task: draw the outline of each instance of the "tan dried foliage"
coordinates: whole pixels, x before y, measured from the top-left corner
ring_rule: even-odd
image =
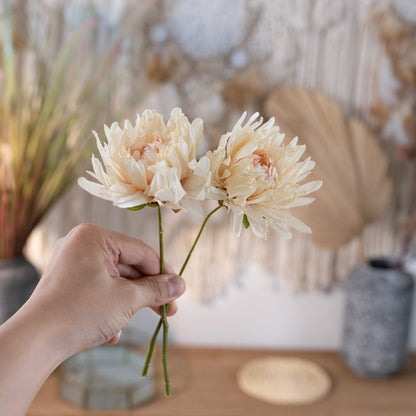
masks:
[[[335,102],[322,94],[307,89],[284,86],[279,86],[270,95],[265,104],[265,114],[276,117],[276,121],[288,138],[299,136],[300,142],[306,144],[308,153],[317,164],[312,173],[312,179],[319,179],[323,181],[323,187],[316,195],[316,201],[306,209],[298,208],[295,215],[312,227],[312,238],[319,246],[335,250],[348,242],[355,237],[361,235],[365,226],[378,220],[382,214],[390,195],[391,181],[387,173],[387,159],[372,132],[361,122],[356,119],[345,117],[340,108]]]

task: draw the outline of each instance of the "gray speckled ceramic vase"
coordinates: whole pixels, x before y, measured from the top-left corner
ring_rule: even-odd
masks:
[[[362,265],[352,270],[346,282],[346,302],[342,348],[342,358],[346,365],[357,375],[369,378],[383,378],[398,372],[406,361],[408,336],[409,331],[414,284],[412,276],[402,270],[393,268],[394,263],[388,259],[379,258],[371,260],[369,265]]]
[[[12,259],[0,259],[0,324],[4,322],[18,310],[26,301],[30,296],[39,281],[39,274],[33,265],[23,256]]]

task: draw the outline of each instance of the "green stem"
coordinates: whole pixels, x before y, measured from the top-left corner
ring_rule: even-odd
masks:
[[[151,339],[148,350],[145,363],[142,372],[142,376],[145,377],[147,376],[149,367],[150,366],[151,358],[153,354],[154,349],[157,337],[158,334],[162,325],[162,320],[159,320],[154,333]]]
[[[151,339],[144,367],[142,372],[142,376],[146,376],[147,374],[154,348],[158,334],[163,324],[163,335],[162,358],[164,372],[165,388],[165,394],[168,398],[170,395],[170,385],[167,362],[168,330],[169,326],[166,318],[167,310],[169,305],[163,305],[161,308],[161,317],[158,323]],[[220,205],[212,210],[205,218],[190,250],[181,268],[179,275],[182,275],[200,238],[205,227],[208,221],[213,214],[220,209],[224,205]],[[164,270],[163,255],[163,234],[161,218],[160,206],[158,206],[159,234],[160,265],[161,275]]]
[[[166,316],[168,305],[162,305],[162,314],[161,321],[163,321],[163,340],[162,357],[163,369],[164,373],[165,391],[165,396],[170,398],[171,393],[170,384],[170,380],[169,376],[167,359],[168,341],[168,333],[169,325]]]
[[[207,223],[210,217],[223,206],[219,205],[207,215],[202,224],[195,240],[181,268],[179,275],[182,275],[185,269],[196,246]],[[151,340],[148,353],[146,360],[145,366],[148,367],[150,362],[156,340],[159,332],[164,321],[164,320],[168,321],[162,315],[159,321]],[[147,374],[147,367],[145,374],[143,369],[142,375],[144,376]]]
[[[162,358],[164,374],[165,388],[165,394],[168,398],[170,395],[170,385],[167,361],[168,333],[169,326],[167,320],[167,316],[168,304],[161,306],[161,319],[160,319],[150,342],[144,366],[142,372],[142,376],[147,376],[148,371],[153,353],[157,337],[163,323],[164,330],[163,333],[163,347]],[[164,263],[163,229],[162,224],[161,206],[157,203],[158,213],[158,224],[159,246],[160,267],[159,270],[160,274],[164,274],[165,270]]]
[[[161,320],[163,324],[163,344],[162,357],[164,377],[165,387],[165,393],[166,397],[170,397],[170,385],[168,368],[167,361],[168,335],[168,330],[169,326],[167,320],[167,314],[168,304],[161,306]],[[161,208],[158,203],[158,216],[159,238],[159,246],[160,268],[160,274],[164,274],[165,270],[164,263],[164,258],[163,235],[162,221]],[[157,332],[156,335],[157,338]]]
[[[211,216],[223,206],[219,205],[207,215],[203,222],[196,238],[191,248],[179,273],[179,275],[182,275],[186,267],[195,248],[197,244],[204,229],[206,224]]]
[[[160,274],[164,274],[164,256],[163,237],[162,218],[160,205],[158,204],[157,209],[158,207],[158,217],[159,237],[159,246],[160,266]]]

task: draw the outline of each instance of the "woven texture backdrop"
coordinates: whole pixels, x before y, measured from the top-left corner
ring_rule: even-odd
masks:
[[[387,3],[379,0],[325,0],[305,1],[283,0],[229,0],[224,10],[222,1],[166,1],[166,28],[185,54],[197,59],[206,59],[226,54],[240,45],[246,57],[251,61],[269,91],[279,82],[316,89],[338,102],[347,114],[369,122],[369,106],[380,96],[378,75],[387,58],[378,37],[376,25],[372,17],[374,6],[381,7]],[[185,273],[189,289],[197,299],[214,297],[223,291],[231,280],[239,277],[250,262],[254,262],[273,279],[283,281],[298,290],[325,290],[344,277],[349,269],[359,261],[358,242],[353,241],[336,252],[323,250],[313,244],[308,237],[297,235],[289,241],[271,233],[267,241],[258,241],[247,231],[238,239],[232,234],[230,220],[221,210],[210,222]],[[135,213],[113,207],[110,203],[95,198],[74,186],[58,204],[32,236],[28,246],[28,254],[42,269],[48,260],[54,241],[78,223],[89,221],[141,238],[156,248],[157,227],[155,210],[148,209]],[[211,72],[197,68],[180,89],[172,84],[161,84],[137,110],[150,106],[165,112],[170,106],[195,103],[189,117],[201,117],[208,120],[207,124],[215,125],[227,111],[234,117],[215,87],[215,78],[220,70],[227,71],[227,61],[224,57],[223,67]],[[391,159],[391,171],[394,181],[393,199],[382,221],[367,228],[364,237],[367,252],[371,255],[391,254],[397,251],[398,223],[406,213],[411,182],[416,176],[416,169],[399,163]],[[199,222],[180,214],[165,213],[166,260],[178,270],[199,228]],[[257,11],[260,16],[249,36],[244,40],[246,24]],[[391,156],[392,142],[385,139],[380,142]],[[197,27],[201,28],[199,38],[192,36]],[[90,132],[85,132],[86,140],[92,139]]]

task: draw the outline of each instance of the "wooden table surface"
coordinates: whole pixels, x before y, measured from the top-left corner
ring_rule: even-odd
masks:
[[[119,415],[158,416],[270,416],[288,415],[293,416],[416,416],[416,355],[411,356],[401,373],[389,379],[372,381],[360,379],[347,370],[335,352],[315,352],[223,349],[176,348],[170,347],[169,353],[172,389],[172,398],[165,399],[161,390],[153,401],[135,410],[129,411],[85,411],[59,398],[58,391],[58,374],[52,374],[38,394],[26,416],[115,416]],[[264,356],[291,356],[309,359],[323,366],[331,375],[334,386],[327,398],[313,404],[297,406],[279,406],[271,405],[249,397],[240,391],[236,383],[236,373],[240,366],[248,360]],[[161,388],[163,383],[159,377],[157,384]]]

